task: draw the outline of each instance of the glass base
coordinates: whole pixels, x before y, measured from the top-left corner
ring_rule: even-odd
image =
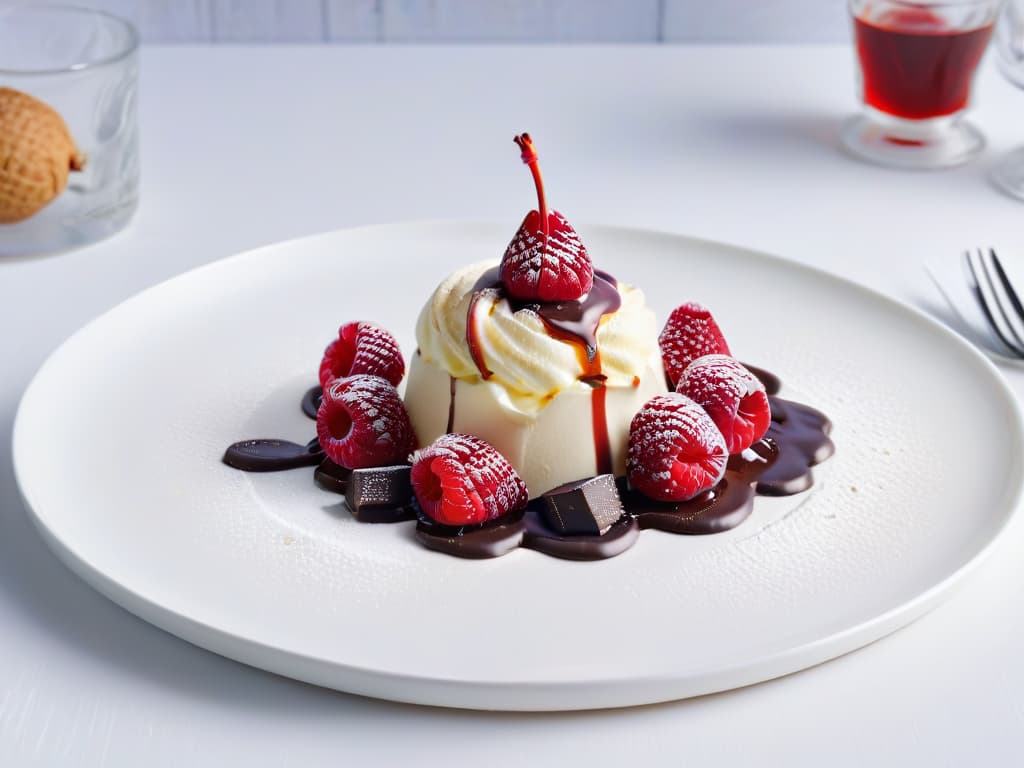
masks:
[[[974,126],[960,119],[959,115],[925,120],[904,120],[867,108],[866,114],[854,117],[843,126],[840,139],[844,149],[859,159],[887,167],[926,170],[952,167],[967,162],[979,153],[985,145],[984,137]]]
[[[76,210],[74,203],[67,199],[70,194],[66,193],[31,218],[12,224],[0,224],[0,261],[4,257],[20,257],[51,254],[85,246],[112,236],[127,226],[132,218],[137,206],[137,199],[134,195],[103,207],[87,211]]]
[[[1024,146],[1001,158],[990,174],[991,180],[996,187],[1010,196],[1024,201]]]

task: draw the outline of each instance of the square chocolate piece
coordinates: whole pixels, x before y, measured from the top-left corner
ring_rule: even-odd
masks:
[[[359,469],[353,469],[348,478],[345,493],[346,501],[351,510],[356,513],[367,507],[382,507],[395,509],[408,506],[412,501],[411,472],[411,465],[397,465],[393,466]]]
[[[542,510],[545,521],[550,528],[564,535],[602,535],[616,522],[620,519],[624,512],[614,477],[610,473],[562,485],[543,494],[544,505]]]

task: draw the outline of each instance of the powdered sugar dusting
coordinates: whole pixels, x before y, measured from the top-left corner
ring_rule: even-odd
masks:
[[[719,327],[707,308],[695,302],[688,302],[676,308],[672,313],[659,337],[659,342],[667,375],[674,386],[678,384],[684,370],[694,359],[711,354],[729,355],[730,351]]]
[[[359,374],[368,374],[382,377],[397,387],[404,375],[405,363],[397,341],[392,334],[380,326],[364,321],[346,323],[339,330],[338,338],[327,347],[320,368],[319,375],[322,386],[327,387],[333,379]]]
[[[403,462],[415,445],[415,436],[404,405],[394,386],[382,377],[364,374],[359,374],[335,380],[325,390],[317,418],[317,434],[321,445],[332,461],[350,469],[389,465]],[[335,423],[343,415],[352,423],[345,434],[336,434]]]
[[[487,442],[478,437],[457,433],[449,433],[441,436],[429,446],[413,454],[413,486],[422,509],[440,522],[447,524],[474,524],[484,522],[525,507],[528,497],[526,485],[505,458]],[[445,499],[458,507],[463,519],[451,520],[442,518],[444,506],[422,495],[427,473],[439,476],[446,495],[453,494],[453,498]]]
[[[724,440],[716,425],[699,405],[686,396],[676,393],[653,397],[635,416],[630,427],[627,462],[630,483],[647,496],[662,501],[683,501],[717,484],[724,475],[728,454]]]
[[[593,281],[593,266],[585,247],[577,234],[563,215],[556,211],[550,212],[548,220],[548,236],[544,236],[538,211],[530,211],[507,248],[501,263],[500,277],[510,295],[522,300],[557,301],[578,300],[590,291]]]
[[[737,453],[749,447],[766,432],[770,424],[770,408],[763,383],[740,363],[727,355],[713,354],[701,357],[690,363],[684,371],[677,387],[677,391],[687,396],[703,407],[722,433],[730,453]]]

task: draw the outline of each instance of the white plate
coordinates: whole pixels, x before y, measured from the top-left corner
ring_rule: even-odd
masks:
[[[342,320],[372,319],[395,331],[409,354],[415,315],[433,286],[455,266],[501,252],[515,225],[449,222],[404,224],[338,232],[259,249],[197,270],[140,294],[82,329],[49,358],[24,396],[15,425],[14,454],[18,483],[42,533],[61,558],[89,583],[128,609],[187,640],[243,662],[325,686],[400,701],[492,709],[570,709],[632,705],[686,697],[762,681],[824,661],[881,637],[924,613],[979,559],[1007,524],[1020,496],[1022,441],[1019,408],[990,363],[941,325],[911,309],[827,274],[750,251],[671,235],[601,227],[580,230],[597,264],[645,290],[661,317],[681,300],[696,299],[713,308],[737,356],[772,370],[834,419],[837,450],[815,491],[790,504],[785,514],[764,515],[718,537],[679,537],[648,530],[624,556],[596,563],[566,562],[523,550],[492,561],[465,561],[424,550],[412,539],[411,525],[360,525],[339,510],[336,497],[314,487],[309,470],[258,476],[230,470],[218,461],[228,443],[246,437],[277,436],[306,441],[314,428],[298,410],[298,397],[313,381],[321,350]]]

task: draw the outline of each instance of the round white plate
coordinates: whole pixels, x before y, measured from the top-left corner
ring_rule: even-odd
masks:
[[[837,451],[815,488],[778,513],[759,515],[726,535],[686,538],[649,530],[623,556],[596,563],[566,562],[523,549],[491,561],[466,561],[428,551],[414,542],[411,525],[359,525],[304,471],[247,475],[219,463],[224,447],[238,439],[271,435],[306,442],[314,427],[299,411],[298,398],[313,381],[322,349],[343,320],[370,319],[392,329],[410,354],[417,311],[441,277],[466,262],[501,253],[515,225],[444,222],[404,224],[337,232],[259,249],[194,271],[138,295],[80,330],[51,356],[24,395],[14,430],[17,481],[42,533],[61,558],[84,579],[127,609],[187,640],[243,662],[325,686],[388,699],[471,708],[544,710],[635,705],[696,695],[761,681],[813,665],[875,640],[927,611],[992,544],[1010,519],[1020,494],[1022,442],[1019,408],[991,364],[942,326],[912,309],[824,273],[747,250],[672,235],[602,227],[580,228],[597,265],[644,289],[661,318],[684,299],[711,306],[739,358],[767,367],[834,420]]]

